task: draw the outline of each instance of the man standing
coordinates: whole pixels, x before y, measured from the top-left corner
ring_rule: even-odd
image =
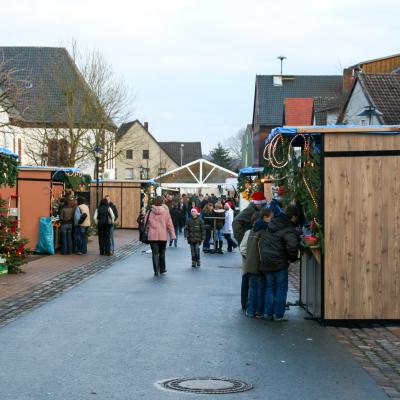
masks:
[[[114,237],[115,221],[117,220],[118,216],[118,212],[116,207],[114,203],[111,202],[111,199],[109,195],[106,195],[105,198],[107,201],[109,206],[112,210],[114,215],[114,223],[111,225],[110,230],[110,250],[111,254],[114,254],[115,246]]]
[[[262,192],[254,192],[252,198],[251,202],[234,220],[232,225],[234,237],[240,246],[240,244],[246,231],[252,228],[251,220],[252,216],[255,212],[260,211],[266,203],[266,198]]]
[[[77,240],[77,254],[86,255],[87,253],[87,231],[91,224],[90,219],[90,214],[89,207],[85,203],[84,199],[80,197],[77,201],[78,205],[75,210],[75,224]]]
[[[295,227],[299,216],[299,210],[297,206],[293,205],[288,205],[282,213],[272,219],[269,223],[267,229],[262,232],[259,244],[261,259],[260,270],[266,274],[267,284],[265,303],[264,318],[268,320],[287,321],[287,317],[284,315],[285,311],[288,287],[288,273],[289,263],[297,260],[299,247],[300,239]]]

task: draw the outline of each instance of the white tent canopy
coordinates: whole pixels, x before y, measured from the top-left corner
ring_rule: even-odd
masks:
[[[163,187],[178,188],[191,188],[195,189],[208,188],[216,188],[219,186],[225,186],[227,179],[237,178],[238,175],[234,172],[204,159],[198,159],[168,172],[153,179],[156,181]]]

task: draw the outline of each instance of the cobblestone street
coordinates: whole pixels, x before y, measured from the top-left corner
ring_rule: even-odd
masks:
[[[240,394],[241,398],[264,399],[267,394],[276,399],[383,399],[387,397],[352,358],[347,349],[336,342],[330,333],[343,332],[342,328],[324,328],[315,322],[304,319],[305,314],[300,307],[289,307],[290,322],[284,324],[264,322],[244,317],[240,310],[240,259],[237,253],[221,255],[203,255],[203,265],[199,270],[191,268],[188,248],[169,249],[167,253],[167,276],[156,278],[152,277],[151,256],[137,251],[138,244],[129,243],[119,249],[113,257],[93,261],[59,276],[36,287],[30,292],[8,300],[8,310],[2,302],[2,326],[0,330],[0,341],[8,344],[0,357],[7,375],[1,374],[0,387],[4,400],[85,398],[113,399],[144,398],[149,399],[176,398],[176,394],[157,389],[156,381],[169,378],[211,376],[240,379],[254,386],[249,392]],[[295,302],[298,297],[298,268],[293,267],[290,276],[291,287],[290,302]],[[24,378],[13,384],[8,379],[19,372]],[[379,381],[380,385],[390,394],[387,382]],[[86,279],[101,270],[105,271],[90,280]],[[34,376],[23,372],[36,369]],[[240,395],[231,394],[223,398],[235,398]]]

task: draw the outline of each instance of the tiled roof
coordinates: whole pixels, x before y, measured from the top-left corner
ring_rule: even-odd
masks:
[[[334,110],[340,110],[342,106],[343,102],[343,96],[332,96],[328,97],[314,97],[314,113],[315,121],[316,125],[327,125],[327,112]]]
[[[373,105],[383,114],[382,118],[384,123],[390,125],[400,124],[400,74],[387,73],[383,74],[360,74],[358,79],[366,94],[370,99]]]
[[[342,90],[342,76],[283,76],[282,86],[274,86],[273,75],[258,75],[256,78],[256,92],[258,96],[258,109],[254,111],[259,115],[259,124],[269,126],[280,126],[283,120],[284,104],[284,98],[307,98],[319,96],[333,96],[341,94]]]
[[[312,125],[313,111],[313,105],[314,101],[313,98],[285,98],[285,113],[284,124],[290,126],[305,126]]]
[[[184,144],[182,154],[183,158],[182,165],[189,163],[198,159],[202,158],[201,142],[159,142],[159,144],[164,151],[174,160],[176,164],[181,165],[181,145]]]
[[[99,117],[96,111],[98,105],[88,86],[65,48],[41,47],[0,47],[1,70],[12,74],[13,82],[18,82],[23,89],[6,88],[10,93],[10,100],[18,113],[12,117],[17,121],[28,126],[36,124],[40,125],[53,124],[64,126],[69,122],[75,125],[93,126]],[[73,99],[75,103],[73,110],[67,106],[67,97],[68,93],[73,93]],[[112,121],[108,121],[109,127],[114,129],[115,127]],[[68,117],[68,113],[72,114],[72,117]]]

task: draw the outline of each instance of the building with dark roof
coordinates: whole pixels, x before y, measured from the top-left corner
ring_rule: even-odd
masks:
[[[342,76],[301,76],[273,75],[256,75],[252,129],[253,129],[254,159],[254,165],[263,165],[262,153],[264,148],[264,141],[271,129],[282,125],[284,120],[284,104],[286,98],[305,98],[339,96],[342,92],[342,88],[343,80]]]
[[[29,165],[74,166],[76,165],[85,167],[85,171],[92,173],[93,162],[90,161],[90,151],[81,142],[85,131],[88,136],[96,130],[101,133],[105,149],[105,157],[104,170],[112,177],[114,168],[113,160],[109,155],[113,154],[115,125],[106,113],[66,49],[55,47],[0,47],[0,106],[6,109],[7,118],[3,125],[7,127],[7,133],[0,144],[18,153],[22,164]]]
[[[314,97],[314,125],[335,125],[343,104],[343,95],[339,96],[319,97]]]
[[[117,155],[116,166],[116,177],[119,179],[150,179],[164,174],[178,167],[202,158],[201,147],[201,142],[158,142],[156,138],[150,133],[148,122],[142,124],[138,119],[121,125],[117,132],[117,136],[116,151]]]
[[[400,74],[394,73],[384,73],[380,74],[359,74],[355,81],[342,110],[337,123],[347,124],[366,125],[396,125],[400,124]]]
[[[114,123],[108,119],[85,80],[82,76],[75,63],[65,48],[45,47],[0,47],[0,60],[4,60],[1,64],[1,72],[10,76],[9,82],[2,82],[6,87],[0,88],[7,92],[14,109],[10,119],[13,124],[24,127],[91,127],[99,125],[99,120],[111,130],[116,130]]]
[[[202,153],[201,142],[159,142],[160,145],[167,154],[179,165],[183,165],[202,158]]]

